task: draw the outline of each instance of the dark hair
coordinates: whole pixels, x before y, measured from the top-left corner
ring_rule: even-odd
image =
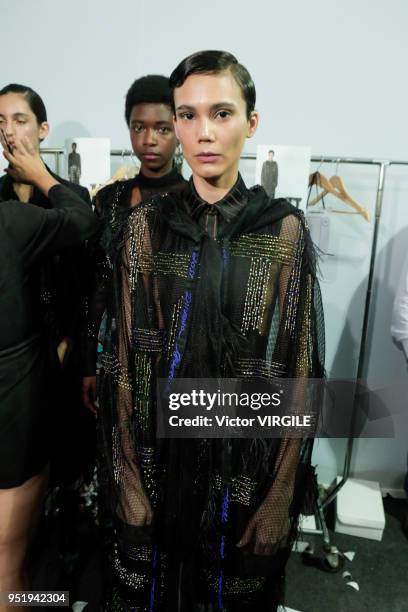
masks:
[[[268,154],[272,153],[274,155],[275,154],[273,150],[269,150],[268,153]]]
[[[239,86],[246,104],[247,110],[247,116],[249,119],[251,112],[255,109],[256,97],[256,92],[254,83],[248,71],[243,65],[239,63],[235,56],[228,52],[222,51],[211,50],[197,52],[189,56],[182,61],[171,74],[170,79],[171,100],[173,112],[175,112],[174,101],[174,89],[182,86],[186,79],[193,74],[217,74],[221,72],[229,70]]]
[[[126,96],[125,107],[125,116],[126,122],[129,126],[130,117],[132,110],[135,105],[146,103],[161,103],[167,105],[171,108],[171,97],[168,77],[160,75],[147,75],[136,80],[129,89]]]
[[[0,96],[7,95],[5,94],[12,93],[21,94],[27,101],[32,111],[36,117],[38,124],[40,124],[47,121],[47,112],[43,101],[39,94],[30,87],[24,85],[18,84],[10,84],[0,89]]]

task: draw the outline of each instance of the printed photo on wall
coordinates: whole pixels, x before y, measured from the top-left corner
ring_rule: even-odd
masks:
[[[268,195],[273,198],[286,198],[295,206],[304,210],[306,209],[308,182],[310,167],[311,148],[306,146],[260,145],[257,147],[256,170],[255,182],[263,186]]]
[[[65,141],[66,161],[66,176],[68,180],[76,184],[80,184],[91,190],[96,186],[105,183],[110,177],[111,172],[110,153],[110,138],[89,138],[79,137],[77,138],[71,138]]]

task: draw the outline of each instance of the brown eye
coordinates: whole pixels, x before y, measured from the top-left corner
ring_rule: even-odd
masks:
[[[193,118],[193,114],[194,113],[190,112],[179,113],[179,118],[183,120],[191,120]]]
[[[225,119],[231,115],[232,114],[228,111],[224,110],[220,110],[216,115],[217,116],[221,118],[221,119]]]

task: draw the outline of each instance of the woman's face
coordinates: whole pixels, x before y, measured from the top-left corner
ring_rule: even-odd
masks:
[[[172,168],[174,155],[177,144],[177,140],[174,129],[171,108],[165,104],[159,103],[142,103],[134,106],[131,112],[129,123],[129,127],[132,147],[135,154],[141,163],[141,169],[144,175],[150,177],[160,177],[169,172]]]
[[[258,122],[258,115],[254,111],[248,120],[246,103],[239,85],[229,71],[216,74],[194,74],[189,76],[182,85],[174,90],[174,97],[176,113],[175,120],[176,132],[182,147],[184,156],[194,174],[208,181],[220,184],[232,182],[236,179],[240,157],[246,138],[254,135]]]
[[[0,97],[0,127],[3,131],[11,148],[15,147],[15,138],[21,139],[26,136],[32,145],[39,150],[41,140],[47,136],[49,129],[47,121],[39,124],[36,116],[31,109],[27,101],[23,95],[16,93],[8,93]]]

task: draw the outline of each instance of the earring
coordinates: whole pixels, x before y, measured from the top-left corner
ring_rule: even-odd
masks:
[[[175,151],[174,158],[174,166],[180,174],[182,173],[182,169],[184,160],[184,158],[182,150],[180,143],[178,143]]]

